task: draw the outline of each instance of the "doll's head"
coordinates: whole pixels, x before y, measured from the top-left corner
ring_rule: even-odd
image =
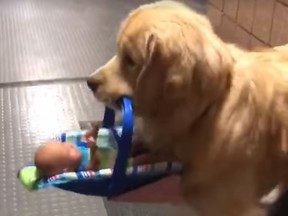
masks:
[[[73,144],[69,143],[63,143],[59,141],[50,141],[37,149],[34,159],[35,165],[40,172],[43,176],[48,177],[65,172],[74,171],[78,167],[81,160],[81,153],[77,150]]]

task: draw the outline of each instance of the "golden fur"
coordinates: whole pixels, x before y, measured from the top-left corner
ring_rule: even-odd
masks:
[[[90,76],[89,81],[97,85],[97,89],[94,93],[98,99],[112,106],[114,101],[122,95],[127,95],[133,98],[135,115],[141,118],[147,144],[154,152],[161,152],[167,156],[177,158],[184,166],[182,181],[183,194],[187,201],[203,216],[234,216],[247,215],[250,210],[257,206],[260,198],[279,184],[285,188],[288,183],[288,150],[287,139],[288,117],[288,51],[287,47],[250,52],[224,42],[216,36],[208,19],[182,4],[168,1],[164,1],[142,6],[131,12],[120,28],[117,40],[117,54],[109,61]]]

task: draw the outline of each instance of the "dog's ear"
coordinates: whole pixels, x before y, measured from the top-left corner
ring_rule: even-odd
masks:
[[[148,75],[147,73],[149,72],[149,67],[153,66],[152,65],[152,62],[155,61],[155,57],[156,59],[158,54],[159,56],[159,42],[156,35],[152,33],[150,33],[145,36],[144,51],[143,55],[144,57],[144,62],[140,72],[137,78],[136,82],[136,86],[139,86],[139,84],[144,78],[144,77]]]
[[[163,58],[163,42],[159,39],[157,34],[149,33],[145,39],[145,43],[143,46],[142,54],[143,56],[143,65],[140,71],[136,80],[135,92],[137,103],[145,107],[145,112],[149,111],[153,112],[158,109],[157,103],[158,105],[159,100],[163,95],[163,88],[165,76],[165,71],[167,67],[167,62]]]
[[[214,98],[218,98],[218,96],[223,94],[227,89],[230,84],[231,72],[233,65],[233,60],[231,55],[224,43],[222,43],[216,36],[213,40],[209,40],[209,44],[203,43],[202,50],[201,49],[202,54],[198,56],[197,63],[196,63],[193,75],[193,81],[192,85],[194,86],[193,90],[194,92],[196,87],[199,96],[209,98],[207,97]]]
[[[181,69],[179,64],[173,64],[173,62],[167,60],[177,58],[181,52],[181,48],[179,44],[173,43],[169,40],[170,37],[165,38],[161,40],[161,39],[157,37],[157,34],[151,33],[146,35],[145,40],[145,47],[143,55],[145,60],[142,68],[139,74],[135,85],[140,87],[140,82],[142,87],[146,81],[145,80],[149,81],[149,88],[152,92],[152,86],[157,85],[159,91],[160,91],[170,99],[176,99],[183,96],[185,90],[184,86],[186,85],[185,77],[180,71],[187,71],[187,69]],[[153,74],[153,78],[149,79],[147,77]],[[175,58],[171,57],[175,55]],[[162,42],[165,41],[165,43]]]
[[[172,100],[178,100],[184,98],[182,97],[186,97],[189,90],[190,83],[191,77],[190,78],[191,73],[188,73],[190,69],[181,67],[181,65],[176,64],[176,66],[174,66],[170,67],[166,74],[166,77],[164,83],[164,92],[163,94],[167,99]]]

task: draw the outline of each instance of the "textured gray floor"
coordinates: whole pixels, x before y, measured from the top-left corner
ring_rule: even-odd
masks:
[[[22,188],[16,180],[16,174],[18,169],[33,158],[33,152],[38,145],[55,133],[65,130],[78,128],[78,118],[84,119],[90,117],[97,118],[97,114],[100,109],[95,108],[96,103],[91,103],[91,97],[85,90],[87,89],[85,85],[81,83],[63,84],[56,84],[33,86],[5,88],[0,89],[1,106],[0,117],[1,168],[0,177],[0,187],[2,191],[0,194],[0,204],[1,216],[14,216],[59,215],[106,215],[106,211],[103,204],[102,199],[94,197],[87,197],[54,189],[43,190],[35,193],[29,193]]]
[[[138,5],[150,1],[144,0],[83,0],[81,1],[74,0],[0,0],[0,13],[1,17],[0,22],[0,82],[11,82],[48,79],[70,78],[79,77],[85,77],[103,63],[112,55],[115,47],[114,43],[115,35],[119,24],[127,12]],[[193,0],[185,0],[189,3],[195,5]]]
[[[36,147],[57,132],[78,128],[81,121],[102,119],[103,107],[93,99],[85,84],[85,77],[103,63],[111,56],[115,48],[114,40],[118,25],[129,10],[148,1],[144,0],[15,0],[0,0],[0,156],[1,161],[0,168],[0,216],[7,216],[55,216],[89,215],[107,216],[127,216],[174,215],[179,212],[177,208],[165,205],[154,205],[108,202],[96,197],[88,197],[58,190],[53,188],[33,193],[26,192],[19,184],[16,179],[17,170],[27,162],[31,160]],[[194,5],[200,10],[204,10],[204,1],[186,0],[189,4]]]

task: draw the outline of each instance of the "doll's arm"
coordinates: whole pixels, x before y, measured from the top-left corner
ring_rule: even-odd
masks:
[[[91,126],[94,126],[89,130],[87,131],[85,135],[87,140],[88,147],[90,148],[90,159],[89,163],[86,168],[88,170],[96,170],[100,165],[101,156],[96,144],[96,138],[98,134],[99,129],[101,126],[102,122],[97,122]]]
[[[100,167],[101,159],[100,151],[98,151],[96,145],[94,149],[91,148],[90,152],[91,158],[90,156],[90,160],[86,168],[88,170],[96,170]]]
[[[93,148],[95,147],[96,149],[96,138],[98,134],[98,132],[102,124],[102,122],[100,121],[98,122],[96,122],[92,124],[92,128],[87,131],[85,135],[85,137],[87,141],[88,147]]]

